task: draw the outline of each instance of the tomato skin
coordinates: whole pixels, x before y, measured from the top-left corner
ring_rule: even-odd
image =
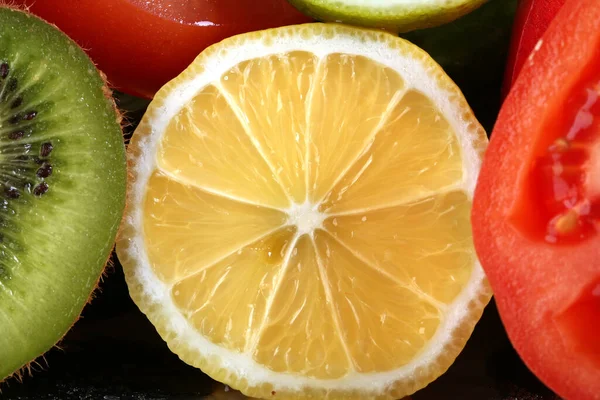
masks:
[[[254,0],[154,0],[150,2],[139,0],[19,0],[14,3],[28,6],[31,12],[56,25],[83,47],[98,66],[106,75],[111,86],[130,94],[151,98],[160,87],[183,71],[200,52],[210,45],[235,34],[261,29],[310,21],[283,0],[261,0],[259,8]]]
[[[566,3],[549,27],[537,48],[527,60],[504,104],[491,137],[475,193],[472,215],[474,241],[478,256],[492,286],[503,323],[514,346],[528,367],[547,385],[567,400],[600,400],[600,261],[600,236],[598,232],[584,239],[560,245],[524,234],[520,227],[532,221],[526,214],[515,217],[515,206],[528,190],[528,185],[536,185],[531,180],[532,154],[539,149],[539,143],[552,132],[545,129],[558,121],[565,112],[571,112],[573,91],[581,86],[582,81],[595,76],[595,82],[600,82],[600,2],[596,0],[579,0]],[[596,146],[590,145],[591,159],[599,157],[600,129],[596,133]],[[586,168],[593,168],[593,160]],[[587,171],[592,175],[598,171]]]
[[[513,32],[507,65],[505,73],[504,88],[505,96],[514,83],[526,60],[540,38],[544,33],[555,16],[566,0],[521,0],[519,4],[513,25]]]

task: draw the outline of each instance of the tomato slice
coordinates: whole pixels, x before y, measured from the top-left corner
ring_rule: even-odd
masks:
[[[511,340],[524,361],[539,378],[564,398],[577,400],[600,399],[600,2],[596,0],[567,1],[528,58],[500,112],[484,162],[476,190],[472,215],[474,240],[479,257],[493,288],[502,319]]]
[[[555,16],[566,0],[521,0],[519,4],[513,25],[513,32],[507,65],[505,73],[504,91],[505,95],[512,86],[529,55],[533,50],[537,42],[544,33]]]
[[[200,52],[210,45],[232,35],[262,29],[311,21],[284,0],[175,0],[13,0],[14,3],[28,6],[31,12],[55,24],[83,47],[98,66],[107,75],[110,85],[128,93],[149,98],[163,85],[183,71]]]

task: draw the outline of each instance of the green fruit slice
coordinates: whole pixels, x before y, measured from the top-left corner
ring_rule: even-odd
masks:
[[[341,22],[354,25],[385,29],[395,32],[406,32],[411,30],[437,26],[454,20],[474,10],[488,0],[287,0],[304,13],[322,21],[333,22]]]
[[[66,332],[78,317],[96,285],[110,254],[124,207],[126,187],[126,158],[118,116],[103,79],[91,61],[75,43],[53,26],[22,11],[0,6],[0,381],[52,347]]]

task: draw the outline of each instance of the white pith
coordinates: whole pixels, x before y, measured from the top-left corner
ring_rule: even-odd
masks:
[[[269,37],[268,42],[256,37],[245,39],[242,46],[235,49],[224,49],[203,60],[203,72],[171,89],[162,107],[146,117],[152,128],[152,133],[141,140],[138,147],[144,150],[135,161],[134,165],[136,178],[130,198],[129,209],[133,211],[127,216],[126,224],[135,227],[136,236],[131,239],[125,251],[136,261],[134,274],[152,303],[146,307],[157,307],[160,317],[169,322],[169,332],[175,336],[174,341],[186,343],[189,348],[195,349],[206,358],[219,358],[221,366],[238,376],[245,378],[250,386],[257,386],[266,382],[273,385],[274,390],[300,390],[304,387],[318,387],[333,390],[356,390],[365,391],[375,395],[383,392],[396,381],[411,378],[418,369],[434,362],[449,344],[452,338],[452,334],[469,312],[467,305],[477,297],[486,279],[478,262],[474,267],[471,279],[463,291],[445,311],[445,316],[435,336],[411,363],[391,371],[376,373],[364,373],[352,372],[338,379],[317,379],[297,375],[274,372],[253,360],[250,354],[233,352],[212,343],[196,331],[175,305],[171,296],[171,286],[160,281],[151,268],[145,248],[142,228],[143,218],[143,201],[147,183],[153,171],[158,168],[155,155],[164,131],[171,120],[187,102],[206,86],[219,80],[222,74],[241,62],[274,54],[296,51],[309,51],[322,58],[331,53],[344,53],[368,57],[398,72],[410,87],[423,93],[431,98],[456,132],[461,146],[463,159],[463,180],[459,188],[472,197],[480,165],[480,156],[473,145],[474,127],[462,117],[463,109],[451,98],[456,95],[440,88],[420,59],[401,56],[398,50],[391,49],[385,41],[376,42],[356,40],[352,35],[345,33],[329,38],[322,37],[290,36]],[[323,222],[324,215],[316,211],[316,205],[306,203],[293,206],[288,212],[290,224],[296,225],[301,233],[310,233]],[[413,4],[417,2],[408,0],[394,0],[387,4]],[[358,0],[352,0],[347,2],[366,3]]]
[[[301,204],[293,204],[291,208],[287,211],[288,219],[288,224],[296,226],[298,235],[308,234],[312,235],[315,229],[322,227],[322,223],[326,219],[327,215],[318,211],[319,204],[311,204],[309,201]]]

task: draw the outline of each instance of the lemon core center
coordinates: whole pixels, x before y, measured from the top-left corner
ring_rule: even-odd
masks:
[[[315,229],[322,228],[323,222],[327,216],[326,214],[322,213],[318,210],[319,205],[314,205],[307,201],[301,204],[293,204],[288,213],[288,224],[297,226],[299,235],[308,234],[312,235]]]

